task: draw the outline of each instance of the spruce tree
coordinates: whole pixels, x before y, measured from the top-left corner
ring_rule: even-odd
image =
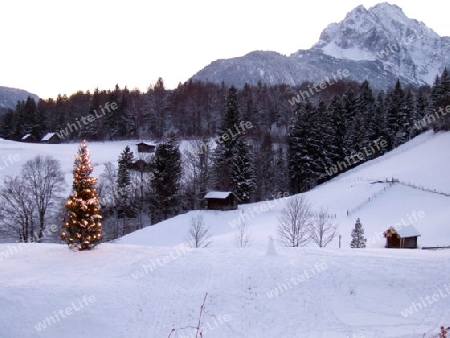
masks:
[[[152,190],[151,194],[152,214],[153,221],[156,222],[167,219],[170,215],[174,215],[178,211],[179,203],[179,195],[181,176],[181,155],[178,144],[175,139],[173,134],[168,142],[161,143],[157,146],[154,157],[152,159],[151,167],[155,178],[151,182],[151,186]]]
[[[403,132],[407,123],[407,116],[406,112],[404,108],[405,100],[405,95],[399,80],[397,80],[395,88],[393,91],[388,93],[387,100],[387,120],[388,140],[387,138],[388,146],[388,150],[391,150],[402,144],[404,139]]]
[[[216,139],[216,147],[213,154],[214,185],[217,190],[234,190],[232,175],[233,157],[236,152],[236,147],[238,140],[242,134],[237,134],[235,129],[239,122],[239,112],[238,107],[237,92],[236,88],[232,86],[229,90],[225,115],[218,131],[218,136]]]
[[[118,201],[117,205],[118,207],[118,214],[119,218],[127,216],[131,216],[132,212],[130,207],[131,201],[131,197],[130,184],[131,186],[130,168],[132,167],[134,160],[134,155],[129,146],[127,146],[120,155],[118,162],[118,172],[117,179],[118,197],[117,195]]]
[[[349,247],[353,248],[365,248],[366,246],[366,239],[364,236],[364,230],[359,218],[356,220],[355,227],[351,232],[352,240]]]
[[[250,153],[250,149],[245,136],[245,132],[240,125],[241,119],[238,106],[237,89],[233,86],[229,89],[226,110],[221,126],[218,131],[218,136],[216,140],[217,145],[213,154],[213,166],[214,180],[213,184],[216,189],[233,191],[244,202],[248,202],[253,194],[255,183],[255,175],[254,160]]]
[[[243,203],[249,203],[251,198],[255,187],[255,173],[253,157],[251,155],[249,147],[244,138],[240,138],[236,146],[235,153],[233,157],[232,176],[232,180],[234,188],[235,193]]]
[[[73,175],[73,193],[66,202],[67,216],[64,222],[64,227],[61,236],[66,242],[70,248],[75,248],[79,250],[88,250],[98,245],[102,237],[101,218],[99,207],[98,193],[96,188],[97,178],[89,176],[92,173],[93,167],[90,161],[90,153],[84,140],[78,150],[78,155],[75,157]]]
[[[269,198],[273,192],[274,186],[275,164],[274,166],[275,154],[273,147],[271,135],[268,131],[262,136],[262,140],[260,145],[256,152],[255,171],[256,175],[255,180],[256,185],[255,192],[255,200],[265,200]]]
[[[319,117],[321,112],[313,107],[310,102],[299,104],[296,111],[297,119],[292,127],[290,127],[288,138],[289,154],[289,174],[293,193],[297,193],[306,191],[316,186],[321,178],[325,178],[326,158],[323,152],[324,146],[323,142],[324,136]]]
[[[344,117],[344,108],[340,97],[337,95],[333,97],[333,98],[328,108],[330,114],[332,133],[333,140],[332,144],[335,150],[331,155],[331,160],[334,164],[339,161],[343,161],[346,155],[345,141],[346,129],[346,125]]]

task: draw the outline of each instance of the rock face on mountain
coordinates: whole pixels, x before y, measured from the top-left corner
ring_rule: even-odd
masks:
[[[275,52],[263,51],[255,51],[241,57],[215,61],[194,75],[192,79],[219,83],[223,82],[241,87],[246,83],[255,84],[260,81],[271,85],[284,83],[291,85],[298,85],[305,81],[320,82],[340,70],[347,70],[350,74],[349,79],[361,82],[367,79],[374,88],[386,88],[393,85],[398,77],[404,84],[432,84],[436,76],[442,72],[445,67],[450,65],[450,37],[441,37],[421,22],[408,18],[398,6],[382,3],[368,9],[360,6],[349,12],[343,21],[331,24],[323,31],[318,42],[310,50],[300,50],[286,57]]]
[[[29,96],[35,99],[36,103],[38,102],[39,98],[37,95],[33,94],[21,89],[12,88],[0,86],[0,109],[2,108],[6,109],[9,108],[13,108],[13,110],[16,106],[17,101],[26,100],[28,96]]]

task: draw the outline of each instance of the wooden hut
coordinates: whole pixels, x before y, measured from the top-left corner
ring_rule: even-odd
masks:
[[[136,144],[138,148],[138,152],[141,153],[151,153],[155,152],[156,146],[155,144],[145,143],[146,142],[141,142],[137,144]]]
[[[207,193],[204,197],[207,203],[207,210],[237,210],[238,206],[239,198],[233,192],[225,191],[227,192],[214,191]]]
[[[384,236],[386,239],[386,248],[409,248],[413,249],[418,247],[418,236],[421,236],[419,232],[411,225],[404,226],[400,225],[401,226],[392,226],[384,232]]]
[[[27,134],[25,135],[21,138],[22,143],[23,142],[36,142],[36,138],[31,134]]]
[[[61,140],[60,139],[58,135],[54,132],[51,132],[44,135],[41,140],[41,143],[50,143],[54,144],[56,143],[60,143]]]

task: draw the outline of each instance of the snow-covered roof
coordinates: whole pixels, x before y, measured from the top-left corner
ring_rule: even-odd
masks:
[[[51,132],[46,134],[42,137],[41,141],[48,141],[57,133]]]
[[[401,226],[392,226],[391,228],[402,238],[412,237],[421,236],[419,232],[411,225],[404,226],[400,225]]]
[[[228,197],[230,194],[234,194],[231,192],[227,191],[223,192],[219,191],[210,191],[212,192],[208,192],[204,197],[205,199],[208,198],[224,199]]]
[[[148,142],[142,142],[144,141],[137,143],[137,145],[142,145],[142,144],[150,146],[156,147],[156,144]]]
[[[20,139],[23,140],[24,140],[31,136],[31,134],[27,134],[25,135]]]

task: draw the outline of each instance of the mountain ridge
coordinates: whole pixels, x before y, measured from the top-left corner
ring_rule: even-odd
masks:
[[[321,33],[318,41],[309,49],[297,51],[288,56],[272,51],[253,51],[243,56],[227,59],[221,59],[214,61],[192,76],[192,80],[207,81],[242,87],[247,83],[255,85],[260,81],[269,85],[283,84],[298,85],[304,82],[321,82],[330,73],[346,69],[351,73],[348,79],[360,82],[368,79],[374,88],[383,89],[393,86],[398,77],[404,84],[421,85],[431,85],[437,75],[450,65],[450,37],[441,37],[422,22],[408,18],[400,7],[383,2],[367,9],[362,4],[349,12],[341,22],[329,24]]]
[[[35,94],[34,94],[22,89],[3,86],[0,86],[0,109],[9,109],[7,108],[15,109],[17,101],[26,100],[28,96],[32,97],[37,102],[39,101],[39,97]]]

